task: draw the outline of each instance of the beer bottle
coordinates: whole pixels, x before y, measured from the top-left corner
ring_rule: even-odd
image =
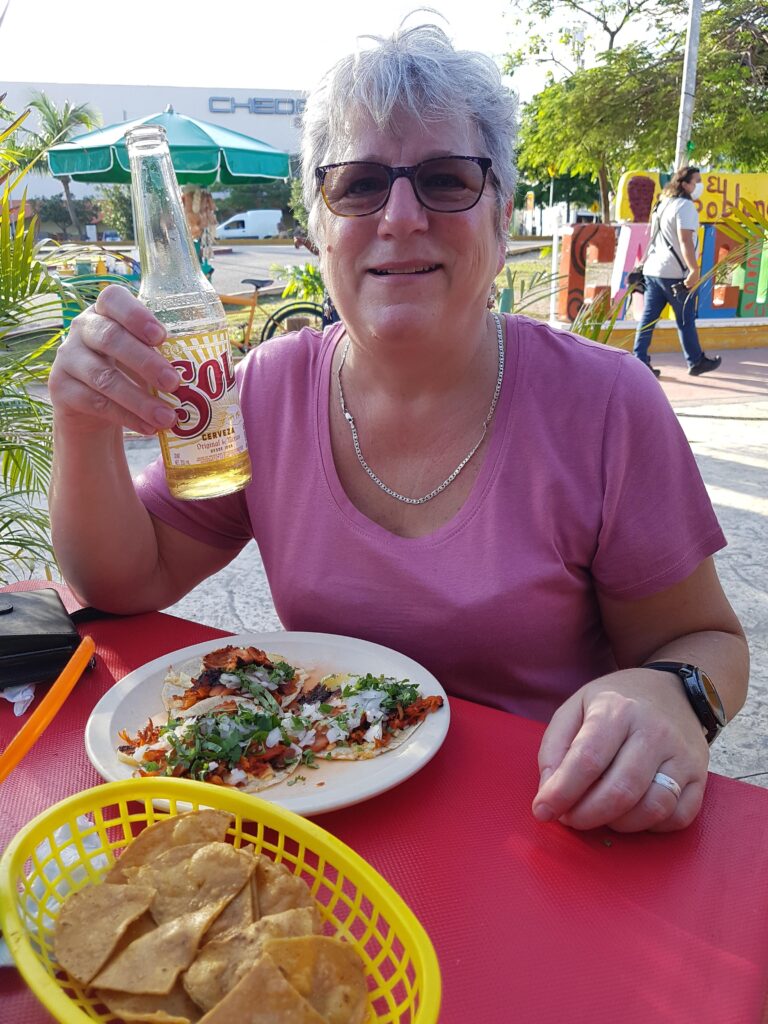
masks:
[[[173,395],[162,396],[178,408],[176,424],[159,434],[169,492],[181,499],[211,498],[243,489],[252,479],[224,309],[215,291],[203,273],[189,233],[164,127],[144,124],[125,133],[131,168],[134,226],[140,253],[141,277],[139,297],[168,331],[159,350],[179,372],[181,383]]]

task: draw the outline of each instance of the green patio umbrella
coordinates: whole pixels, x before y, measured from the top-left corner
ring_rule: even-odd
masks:
[[[170,105],[164,112],[112,125],[78,136],[70,142],[52,146],[48,152],[49,167],[54,176],[67,176],[77,182],[111,183],[131,183],[130,165],[124,138],[129,129],[143,125],[158,124],[166,129],[173,164],[180,184],[195,184],[204,188],[217,183],[224,185],[246,184],[259,179],[287,178],[289,174],[289,156],[265,143],[240,133],[176,113]]]

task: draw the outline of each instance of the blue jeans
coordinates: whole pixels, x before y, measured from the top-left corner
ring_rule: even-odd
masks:
[[[646,284],[643,313],[634,341],[634,354],[645,363],[650,364],[649,350],[655,325],[668,303],[672,307],[677,323],[679,339],[689,368],[699,362],[703,354],[699,341],[695,324],[697,301],[696,295],[676,297],[671,290],[676,280],[649,276],[645,278]]]

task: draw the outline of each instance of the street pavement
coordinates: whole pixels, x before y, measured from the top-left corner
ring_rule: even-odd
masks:
[[[723,365],[717,372],[698,378],[688,377],[682,354],[660,353],[654,356],[654,365],[662,370],[660,381],[681,421],[729,543],[715,558],[725,591],[747,631],[752,657],[750,692],[745,708],[713,746],[711,768],[719,773],[768,788],[768,546],[766,542],[768,522],[768,348],[723,352]],[[281,629],[255,542],[251,544],[228,566],[167,610],[190,619],[235,632]],[[132,438],[126,444],[132,470],[136,472],[156,456],[158,446],[154,439]]]

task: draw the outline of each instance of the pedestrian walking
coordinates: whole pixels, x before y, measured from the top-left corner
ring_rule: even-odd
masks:
[[[658,378],[660,371],[652,367],[649,354],[654,328],[668,304],[672,307],[677,324],[679,340],[684,353],[690,375],[697,376],[717,369],[722,362],[719,356],[709,357],[702,351],[695,324],[697,297],[693,291],[700,278],[697,254],[699,219],[695,202],[704,191],[699,168],[686,166],[679,169],[665,187],[652,215],[651,238],[643,266],[645,286],[643,312],[634,343],[634,354],[649,366]]]

